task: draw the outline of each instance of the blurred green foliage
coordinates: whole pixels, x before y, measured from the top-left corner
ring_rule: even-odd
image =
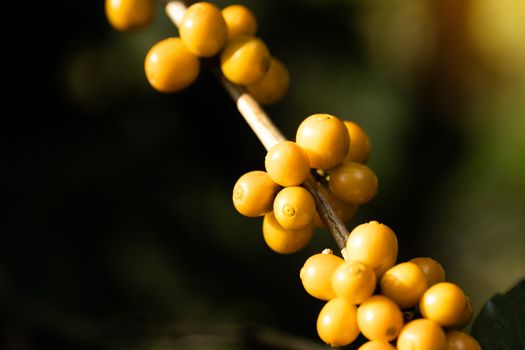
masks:
[[[6,349],[71,348],[191,349],[196,348],[284,348],[266,343],[266,328],[301,338],[299,348],[324,348],[315,333],[315,320],[323,303],[308,296],[300,285],[299,270],[307,257],[327,247],[337,249],[327,232],[319,230],[305,250],[292,255],[278,256],[265,246],[261,231],[262,220],[243,218],[231,205],[231,190],[238,177],[249,170],[263,169],[265,151],[212,74],[204,70],[191,88],[172,96],[154,92],[145,79],[142,65],[147,50],[158,40],[178,34],[159,6],[154,25],[141,33],[117,33],[105,21],[102,1],[60,2],[16,4],[7,21],[11,66],[7,69],[4,161],[7,213],[0,240],[0,318],[8,341]],[[266,110],[290,140],[302,119],[313,113],[329,113],[361,124],[373,142],[370,164],[380,181],[379,196],[361,208],[349,227],[374,219],[389,225],[398,234],[401,262],[417,256],[432,256],[444,265],[448,279],[461,285],[473,301],[475,314],[493,293],[504,291],[525,275],[525,44],[525,6],[516,1],[369,1],[238,1],[250,7],[259,19],[259,35],[291,71],[291,87],[284,100]],[[155,332],[148,331],[148,325],[156,325]],[[221,7],[233,2],[217,1]]]

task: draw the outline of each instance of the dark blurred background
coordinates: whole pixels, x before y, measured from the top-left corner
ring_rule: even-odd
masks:
[[[0,321],[6,350],[47,349],[323,349],[314,327],[322,303],[306,294],[299,280],[299,269],[307,258],[327,247],[338,250],[326,231],[319,230],[306,248],[292,255],[276,255],[262,240],[261,220],[242,217],[231,204],[231,190],[238,177],[247,171],[264,168],[265,150],[238,113],[232,101],[211,73],[205,70],[188,90],[172,95],[158,93],[147,84],[142,60],[153,43],[177,33],[159,5],[154,24],[142,33],[119,33],[108,26],[101,1],[17,2],[4,12],[6,47],[4,53],[4,128],[3,167],[6,209],[0,228]],[[291,71],[291,87],[284,100],[265,109],[288,138],[293,139],[298,124],[311,113],[329,113],[358,123],[368,132],[373,146],[369,165],[377,173],[380,185],[377,197],[361,207],[349,228],[370,220],[382,221],[396,232],[400,244],[399,261],[428,255],[443,263],[449,280],[461,285],[473,301],[475,314],[495,292],[504,292],[525,275],[525,3],[517,0],[409,0],[394,2],[386,0],[314,0],[250,1],[238,1],[250,7],[259,19],[259,35]],[[234,2],[215,1],[221,8]]]

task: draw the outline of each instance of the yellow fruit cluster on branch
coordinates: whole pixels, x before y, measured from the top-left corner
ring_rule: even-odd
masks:
[[[263,223],[263,236],[268,246],[277,253],[286,254],[293,253],[301,249],[309,242],[315,227],[324,227],[316,207],[312,194],[302,186],[309,175],[315,176],[324,195],[341,221],[346,224],[353,218],[359,206],[371,200],[377,192],[377,179],[373,171],[367,166],[356,161],[367,161],[370,149],[368,137],[362,128],[353,122],[342,120],[330,114],[313,114],[304,119],[297,129],[295,141],[284,141],[277,143],[270,148],[265,158],[265,171],[259,170],[249,172],[241,176],[234,186],[232,198],[235,207],[239,213],[249,217],[265,216]]]
[[[243,86],[260,104],[267,105],[275,103],[282,99],[288,90],[290,78],[288,70],[281,60],[273,56],[264,41],[256,36],[257,22],[254,13],[244,5],[231,5],[221,9],[211,2],[197,2],[187,8],[179,25],[179,37],[166,38],[152,46],[146,56],[144,67],[147,80],[154,89],[164,93],[172,93],[180,91],[191,85],[198,78],[201,67],[201,59],[217,57],[220,69],[225,78],[236,85]],[[127,31],[142,29],[150,24],[153,18],[155,1],[151,0],[106,0],[106,12],[108,20],[116,30]]]
[[[397,262],[398,244],[396,235],[390,227],[376,221],[372,221],[357,226],[351,231],[346,243],[345,252],[345,260],[336,256],[329,250],[313,255],[306,260],[299,274],[303,287],[308,294],[326,302],[318,314],[317,323],[318,336],[326,343],[336,347],[348,345],[355,341],[360,333],[370,341],[360,347],[360,350],[389,349],[412,350],[455,350],[464,349],[481,350],[480,346],[474,338],[462,331],[472,320],[472,305],[469,299],[458,285],[446,281],[443,267],[435,260],[429,257],[418,257],[406,262]]]
[[[369,340],[359,350],[481,350],[478,342],[463,330],[473,317],[472,303],[459,286],[445,279],[445,272],[440,263],[430,257],[420,257],[398,263],[398,242],[394,230],[374,220],[354,227],[348,236],[345,228],[335,236],[340,247],[344,246],[341,258],[328,249],[308,257],[298,274],[307,294],[325,302],[317,317],[317,331],[321,340],[334,347],[350,345],[361,334]],[[233,187],[232,200],[236,210],[246,217],[263,217],[262,228],[264,240],[270,249],[282,255],[300,251],[311,240],[315,227],[325,227],[320,215],[334,227],[348,224],[360,206],[374,198],[378,190],[378,180],[373,170],[366,165],[370,154],[370,144],[367,133],[357,124],[326,113],[318,113],[306,117],[298,127],[294,141],[287,141],[280,135],[262,143],[269,149],[264,161],[265,169],[247,172],[238,179]],[[146,76],[152,87],[161,92],[168,93],[179,91],[191,85],[198,77],[203,61],[214,62],[228,81],[243,87],[261,104],[271,104],[281,99],[288,90],[290,76],[285,65],[271,54],[263,40],[256,36],[257,22],[253,13],[243,5],[232,5],[221,9],[209,2],[197,2],[186,9],[178,24],[180,37],[167,38],[156,43],[147,53],[144,65]],[[155,0],[106,0],[106,13],[109,23],[116,29],[122,31],[139,30],[152,22]],[[271,124],[268,117],[260,127]],[[317,187],[311,189],[311,178]]]

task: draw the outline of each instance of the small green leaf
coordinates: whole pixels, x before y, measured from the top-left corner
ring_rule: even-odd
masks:
[[[499,293],[495,294],[483,307],[479,315],[473,324],[471,333],[480,343],[483,350],[516,349],[525,349],[525,279],[521,279],[513,288],[503,295]]]

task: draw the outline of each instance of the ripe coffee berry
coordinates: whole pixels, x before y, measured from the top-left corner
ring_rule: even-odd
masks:
[[[286,229],[293,230],[297,230],[302,229],[312,224],[316,211],[315,202],[311,194],[305,189],[299,186],[284,187],[274,199],[273,210],[275,217],[279,224]]]
[[[350,121],[343,121],[349,133],[350,139],[350,147],[345,160],[349,162],[351,161],[361,163],[363,164],[367,162],[370,155],[370,148],[371,148],[368,135],[366,133],[357,123]]]
[[[398,248],[398,244],[397,239],[393,231],[387,226],[376,221],[371,222],[358,225],[351,232],[347,240],[346,247],[346,259],[360,261],[368,265],[374,269],[377,278],[381,278],[385,271],[394,265],[397,258]]]
[[[290,80],[290,76],[287,68],[280,60],[274,57],[271,57],[269,70],[262,79],[252,84],[246,86],[247,91],[251,94],[258,103],[264,105],[271,105],[281,100],[288,91]]]
[[[442,326],[448,326],[457,323],[461,318],[465,309],[466,301],[465,295],[462,289],[455,284],[448,282],[440,282],[429,288],[423,295],[419,304],[419,307],[422,315],[426,318],[434,321]]]
[[[445,341],[445,350],[481,350],[480,344],[470,335],[466,333],[459,331],[449,331],[445,333],[446,338]]]
[[[222,15],[227,25],[228,39],[229,40],[242,35],[250,35],[252,36],[256,34],[257,26],[257,22],[255,17],[251,10],[245,6],[236,4],[225,7],[222,11]]]
[[[179,91],[191,85],[197,79],[200,69],[199,59],[187,50],[180,38],[167,38],[154,45],[147,53],[144,64],[145,73],[148,81],[152,87],[161,92],[167,93],[171,93]]]
[[[364,263],[357,261],[347,261],[338,266],[332,275],[332,286],[334,291],[337,296],[342,298],[353,304],[359,304],[372,295],[376,286],[376,278],[374,270]]]
[[[358,307],[357,314],[359,328],[363,335],[370,340],[374,340],[387,342],[396,338],[401,330],[403,323],[403,318],[400,308],[390,299],[381,295],[374,295],[367,299]]]
[[[120,31],[133,31],[143,29],[151,23],[154,17],[155,9],[155,0],[105,0],[105,10],[107,19],[113,28]]]
[[[350,144],[349,135],[343,121],[332,115],[328,114],[315,114],[308,117],[302,121],[297,130],[296,137],[296,141],[307,153],[310,158],[310,167],[320,169],[329,169],[341,164],[344,160],[348,152]]]
[[[396,350],[396,348],[389,343],[388,342],[374,341],[370,341],[365,343],[358,348],[358,350]]]
[[[179,29],[180,37],[190,52],[199,57],[211,57],[218,53],[223,47],[226,42],[228,33],[226,23],[219,8],[214,4],[207,2],[197,2],[187,8],[180,24]]]
[[[425,274],[428,286],[429,287],[437,283],[445,281],[445,272],[443,268],[440,263],[433,259],[429,257],[417,257],[419,258],[414,258],[409,261],[418,265]]]
[[[270,66],[270,53],[266,45],[261,39],[254,36],[245,36],[247,35],[234,38],[227,43],[220,55],[220,64],[223,75],[230,81],[239,85],[246,85],[253,84],[262,79],[269,70]]]
[[[446,328],[453,330],[461,330],[465,328],[471,321],[473,316],[473,308],[472,303],[469,297],[465,296],[466,302],[461,316],[459,320]]]
[[[401,308],[406,308],[414,306],[418,303],[422,295],[427,289],[427,283],[425,275],[418,265],[410,262],[404,262],[396,265],[387,270],[381,278],[381,293],[394,301]]]
[[[290,141],[283,141],[273,146],[268,152],[265,158],[265,167],[268,174],[272,179],[273,181],[282,186],[297,186],[304,182],[309,173],[310,169],[308,156],[304,150],[294,142]]]
[[[431,320],[425,319],[416,319],[406,324],[402,329],[397,340],[397,350],[443,350],[445,346],[445,334],[441,327],[438,324]]]
[[[337,267],[344,263],[343,259],[335,255],[330,250],[308,257],[300,271],[300,278],[303,286],[307,293],[318,299],[325,300],[333,299],[336,295],[332,286],[332,276]]]
[[[335,347],[348,345],[356,339],[359,333],[359,329],[357,325],[356,306],[341,298],[334,298],[327,302],[319,313],[317,321],[317,331],[320,338],[326,343]]]
[[[240,177],[234,185],[232,197],[233,203],[238,212],[247,217],[255,217],[264,215],[272,210],[275,197],[280,188],[277,184],[274,183],[266,172],[262,171],[250,171]]]
[[[359,205],[367,203],[377,194],[378,182],[376,175],[368,166],[355,162],[346,162],[330,170],[330,174],[329,187],[331,192],[340,199],[348,203]]]
[[[283,228],[276,220],[273,212],[268,212],[264,217],[262,230],[264,239],[269,248],[271,248],[274,252],[282,254],[289,254],[294,253],[302,249],[311,239],[313,232],[313,226],[311,225],[299,230],[288,230]]]

